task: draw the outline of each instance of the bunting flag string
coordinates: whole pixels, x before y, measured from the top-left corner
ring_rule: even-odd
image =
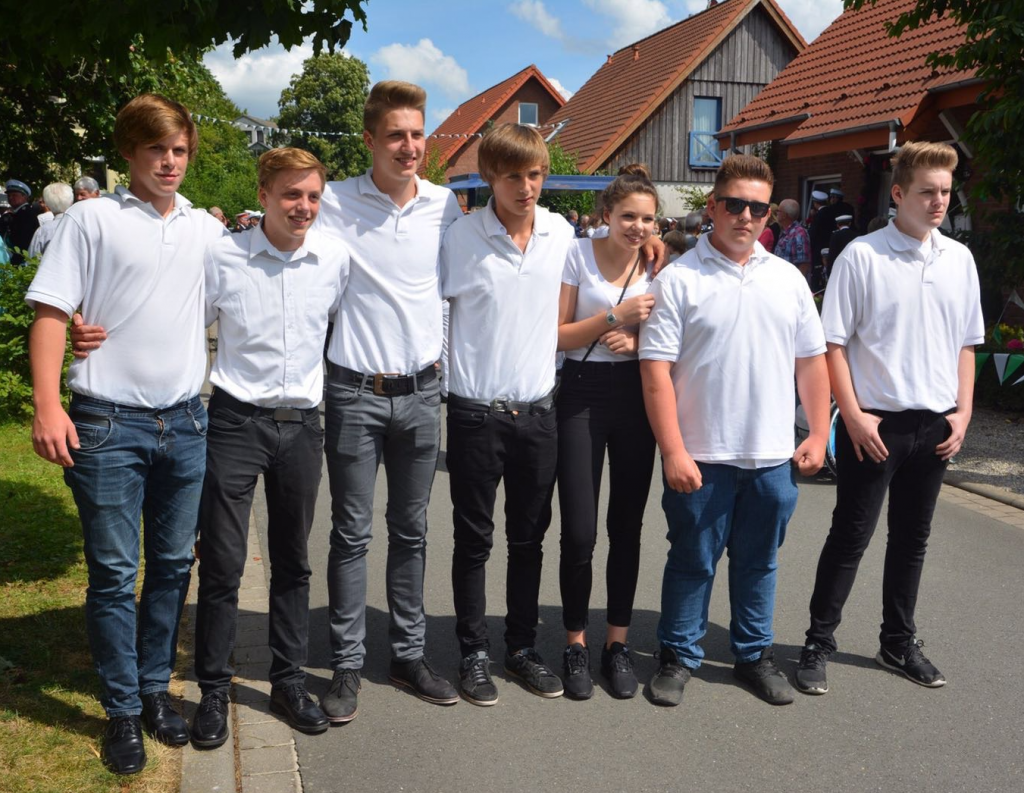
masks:
[[[362,132],[355,133],[296,129],[283,129],[275,126],[252,124],[239,121],[230,121],[203,114],[191,113],[192,117],[197,124],[228,124],[247,132],[254,131],[261,131],[269,135],[278,134],[292,136],[301,136],[321,138],[362,137]],[[429,139],[467,139],[484,137],[482,132],[475,133],[451,133],[431,134],[425,137]],[[535,125],[535,128],[539,130],[556,128],[555,124]]]
[[[976,383],[985,364],[990,357],[993,361],[998,381],[1002,385],[1006,385],[1011,378],[1024,366],[1024,354],[1010,353],[976,353],[976,364],[975,381]],[[1024,383],[1024,376],[1022,376],[1009,385],[1018,385]]]

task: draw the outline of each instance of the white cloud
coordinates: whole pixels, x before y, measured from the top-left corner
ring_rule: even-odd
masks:
[[[452,107],[445,107],[445,108],[430,110],[428,111],[429,115],[436,125],[440,124],[448,118],[456,109]]]
[[[564,36],[559,19],[550,14],[541,0],[517,0],[509,6],[509,10],[516,16],[528,23],[545,35],[556,40],[562,40]]]
[[[289,83],[293,75],[301,73],[303,61],[313,56],[312,46],[305,43],[288,51],[276,43],[236,60],[231,53],[233,45],[229,42],[218,47],[204,57],[204,63],[218,80],[227,94],[240,108],[265,119],[278,113],[277,103],[281,92]]]
[[[609,45],[618,48],[642,38],[666,27],[673,22],[665,5],[658,0],[584,0],[585,5],[597,13],[608,18],[610,22],[610,28],[615,32],[608,40]]]
[[[843,0],[781,0],[780,5],[785,13],[809,43],[813,40],[843,12]]]
[[[573,92],[564,87],[564,86],[560,81],[555,78],[547,76],[548,80],[552,85],[565,100],[569,99],[573,96]]]
[[[429,39],[423,38],[416,45],[392,44],[382,47],[371,57],[372,61],[383,67],[386,72],[386,79],[399,79],[423,85],[436,87],[446,96],[452,99],[464,98],[470,92],[468,74],[452,56],[446,55]]]

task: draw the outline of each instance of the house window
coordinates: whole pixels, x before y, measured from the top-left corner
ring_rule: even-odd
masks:
[[[519,124],[539,125],[538,116],[539,112],[537,103],[531,103],[519,102]]]
[[[693,109],[693,125],[689,135],[689,163],[691,168],[718,168],[721,164],[722,158],[718,143],[714,136],[721,127],[721,98],[713,97],[695,97]]]

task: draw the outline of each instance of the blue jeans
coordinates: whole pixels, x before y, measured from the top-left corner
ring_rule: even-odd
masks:
[[[162,410],[129,407],[74,394],[69,412],[79,436],[80,449],[71,452],[75,466],[65,469],[65,481],[72,490],[82,522],[89,583],[86,595],[86,620],[91,652],[102,685],[102,703],[109,717],[141,714],[141,695],[166,691],[175,660],[178,626],[189,583],[201,490],[204,477],[207,417],[199,397]],[[139,566],[140,518],[144,524],[145,575],[137,616],[135,604],[135,584]]]
[[[668,523],[670,547],[662,584],[662,612],[658,628],[659,643],[675,650],[682,664],[694,670],[705,656],[698,642],[706,634],[709,605],[716,566],[723,552],[728,550],[729,586],[731,612],[730,645],[738,663],[753,661],[774,641],[772,628],[776,582],[777,552],[784,539],[786,527],[796,507],[797,489],[791,464],[787,462],[778,466],[751,470],[724,464],[697,463],[702,475],[703,487],[691,494],[676,493],[666,486],[662,501]]]

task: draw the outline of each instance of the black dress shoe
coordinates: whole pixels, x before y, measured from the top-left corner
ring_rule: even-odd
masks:
[[[271,692],[270,711],[284,717],[292,728],[304,733],[313,734],[321,733],[327,730],[329,726],[329,722],[325,714],[312,698],[301,683],[294,683],[280,687],[273,687]]]
[[[139,773],[146,766],[146,756],[144,748],[141,720],[139,716],[123,716],[111,718],[106,730],[102,754],[102,761],[113,774],[126,775]]]
[[[228,737],[229,733],[227,721],[228,713],[228,700],[226,692],[215,691],[204,695],[201,700],[193,721],[191,732],[191,738],[194,745],[199,748],[215,748],[224,744]]]
[[[389,677],[394,684],[411,689],[414,694],[422,700],[435,704],[446,705],[453,705],[459,701],[459,693],[451,684],[432,669],[424,657],[404,662],[393,659],[390,665]]]
[[[148,734],[157,741],[172,746],[185,746],[189,741],[189,733],[188,726],[184,718],[172,708],[168,692],[157,692],[141,696],[143,709],[142,716],[142,722]]]

